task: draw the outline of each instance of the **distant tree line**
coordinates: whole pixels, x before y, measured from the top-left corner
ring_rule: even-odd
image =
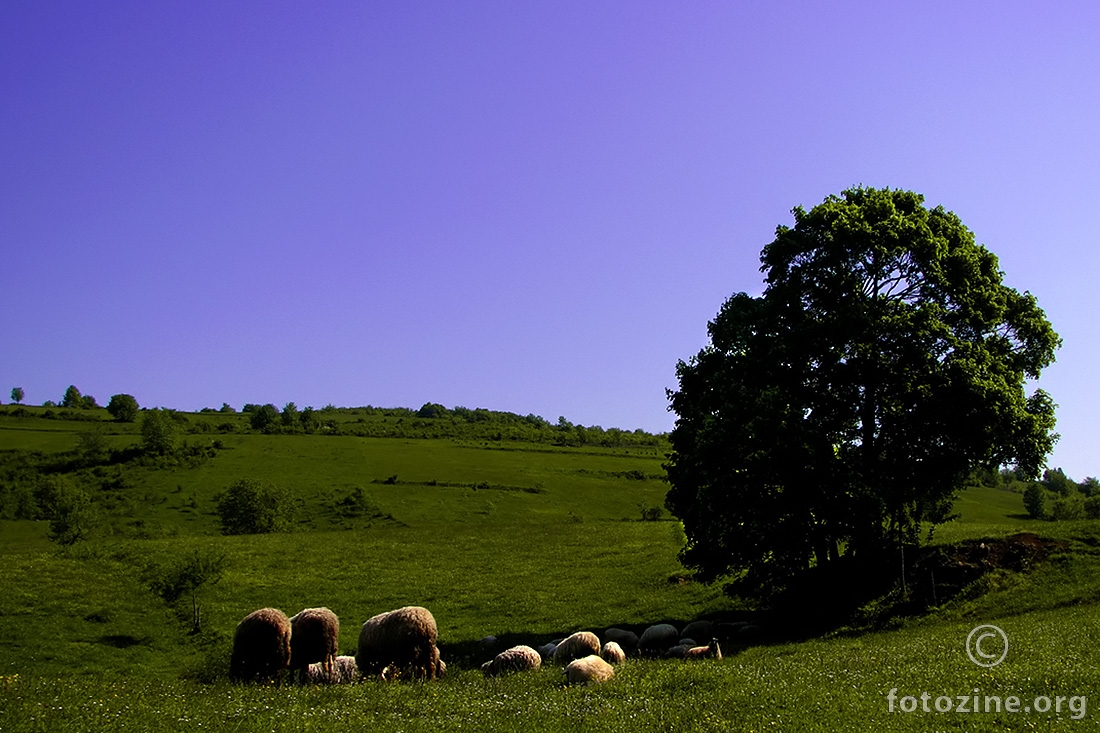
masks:
[[[1024,506],[1030,518],[1056,521],[1086,519],[1100,519],[1100,480],[1094,477],[1086,477],[1083,481],[1077,482],[1068,477],[1061,468],[1045,469],[1041,479],[1034,481],[1024,481],[1015,471],[1006,469],[1000,473],[999,478],[1002,485],[1015,491],[1022,492]]]
[[[457,406],[450,408],[438,403],[427,402],[418,409],[367,406],[340,408],[330,404],[317,409],[311,406],[300,408],[292,401],[280,408],[272,403],[245,403],[239,412],[227,402],[219,408],[206,407],[199,411],[202,416],[222,415],[223,421],[191,420],[176,410],[162,410],[156,415],[141,407],[134,395],[121,393],[112,396],[104,409],[118,422],[141,422],[144,445],[149,453],[162,456],[170,455],[181,434],[230,433],[252,430],[266,434],[316,434],[413,439],[453,439],[483,442],[519,442],[571,447],[665,449],[668,444],[668,433],[652,434],[640,429],[632,430],[575,424],[561,416],[553,423],[538,415]],[[25,391],[18,387],[12,389],[11,396],[17,407],[0,412],[12,416],[96,422],[102,420],[97,400],[70,384],[59,402],[43,402],[44,412],[22,407]]]

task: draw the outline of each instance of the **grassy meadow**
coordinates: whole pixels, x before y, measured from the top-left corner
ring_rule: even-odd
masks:
[[[798,629],[775,629],[759,643],[728,646],[721,662],[628,661],[604,687],[564,688],[560,668],[496,680],[484,680],[475,666],[492,655],[478,641],[493,634],[501,644],[538,643],[577,630],[744,616],[745,611],[718,588],[693,583],[675,558],[684,538],[674,520],[642,521],[643,510],[663,503],[661,445],[504,440],[492,426],[469,432],[404,417],[337,411],[334,434],[267,435],[249,431],[244,415],[187,414],[191,459],[176,462],[76,461],[80,432],[97,429],[119,457],[139,442],[138,428],[90,410],[79,420],[45,416],[39,407],[0,416],[0,455],[33,454],[41,470],[70,474],[91,488],[100,517],[92,537],[64,549],[49,541],[44,520],[2,519],[0,527],[0,731],[286,730],[685,731],[1095,731],[1100,659],[1100,523],[1031,521],[1018,493],[978,487],[965,491],[956,507],[962,518],[935,531],[937,544],[1031,531],[1064,543],[1050,558],[1023,572],[995,571],[923,617],[900,620],[879,631],[846,630],[796,644]],[[225,678],[233,628],[252,609],[271,605],[290,613],[325,604],[341,617],[340,653],[353,653],[360,624],[375,613],[410,604],[426,605],[437,618],[448,676],[436,683],[304,688],[232,685]],[[289,488],[296,504],[290,532],[224,537],[219,530],[215,495],[242,477]],[[190,633],[191,602],[172,607],[148,589],[148,569],[196,551],[223,555],[226,565],[220,581],[200,588],[201,632]],[[966,635],[981,622],[999,625],[1011,640],[1006,662],[986,670],[967,659]],[[1000,697],[1001,712],[935,712],[946,698]],[[1022,700],[1018,713],[1004,709],[1010,696]],[[14,486],[22,474],[12,469],[3,475]]]

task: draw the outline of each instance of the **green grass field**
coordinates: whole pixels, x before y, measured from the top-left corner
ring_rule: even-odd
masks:
[[[0,731],[288,730],[684,731],[1095,731],[1096,686],[1100,679],[1100,529],[1095,522],[1038,522],[1026,518],[1019,493],[983,488],[968,489],[956,504],[962,518],[935,531],[937,544],[1030,531],[1064,541],[1067,546],[1027,573],[999,571],[924,617],[900,621],[890,632],[842,633],[800,643],[781,643],[798,629],[775,629],[774,642],[725,649],[725,660],[694,663],[630,660],[604,687],[564,688],[560,669],[488,681],[476,670],[479,639],[492,634],[509,643],[535,643],[574,631],[741,613],[717,588],[690,582],[675,557],[684,539],[675,521],[641,521],[641,508],[663,503],[662,451],[649,447],[560,446],[509,441],[318,435],[273,435],[206,431],[187,436],[190,443],[221,441],[213,456],[186,466],[107,466],[109,487],[96,496],[104,511],[96,536],[65,550],[51,544],[42,521],[0,520]],[[223,679],[236,621],[257,607],[271,605],[289,612],[324,604],[341,616],[341,653],[353,651],[360,623],[375,613],[408,604],[426,605],[437,618],[448,677],[432,684],[367,684],[329,688],[282,688],[231,685]],[[244,476],[279,483],[292,491],[298,507],[292,532],[229,537],[219,534],[213,496]],[[196,550],[225,554],[228,565],[220,582],[201,590],[203,632],[197,636],[142,580],[144,567]],[[40,451],[45,457],[71,451],[88,424],[56,419],[0,417],[0,450]],[[972,664],[965,651],[968,632],[981,623],[997,624],[1011,640],[1005,662],[989,670]],[[358,487],[376,510],[346,517],[332,507]],[[959,697],[1000,698],[1001,712],[955,712]],[[135,426],[103,423],[112,447],[125,448],[138,440]],[[1021,699],[1018,713],[1004,709],[1009,697]],[[947,698],[955,698],[951,712],[934,711]]]

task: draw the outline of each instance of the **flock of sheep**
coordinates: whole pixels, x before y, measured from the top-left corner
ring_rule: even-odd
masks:
[[[301,683],[350,683],[365,678],[431,680],[441,677],[447,670],[437,647],[438,631],[434,617],[425,607],[409,606],[373,616],[362,625],[355,656],[338,656],[339,620],[329,608],[308,608],[289,618],[279,609],[265,608],[252,612],[239,623],[235,631],[230,667],[231,678],[240,681],[282,680],[286,676]],[[485,677],[538,670],[545,661],[564,668],[567,684],[601,683],[613,678],[615,666],[624,663],[628,654],[649,657],[672,657],[690,659],[723,658],[710,621],[695,621],[684,628],[682,633],[668,623],[648,627],[640,637],[630,631],[614,628],[604,631],[604,644],[594,632],[581,631],[536,649],[525,645],[512,646],[480,666]],[[711,638],[710,644],[698,645],[692,637]]]

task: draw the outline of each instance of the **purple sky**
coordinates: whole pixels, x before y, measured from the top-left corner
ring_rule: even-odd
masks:
[[[1000,259],[1008,285],[1034,293],[1066,344],[1040,383],[1058,402],[1061,440],[1050,462],[1078,479],[1100,473],[1095,372],[1100,334],[1093,274],[1100,265],[1095,219],[1100,200],[1100,7],[1095,2],[748,3],[546,2],[60,2],[11,0],[0,5],[0,308],[4,325],[0,396],[21,385],[30,404],[60,399],[69,383],[105,402],[114,392],[132,393],[142,405],[187,409],[253,402],[417,407],[427,401],[568,418],[582,424],[664,431],[674,424],[663,390],[675,386],[675,364],[706,344],[706,323],[734,291],[760,292],[759,252],[795,205],[811,206],[856,184],[912,189],[955,212]]]

